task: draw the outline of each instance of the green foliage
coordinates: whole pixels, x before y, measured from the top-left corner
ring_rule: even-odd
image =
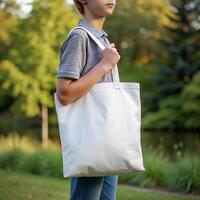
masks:
[[[9,151],[4,151],[0,152],[0,168],[5,169],[19,170],[19,166],[20,162],[19,161],[24,157],[24,153],[21,149],[17,148],[16,149]]]
[[[163,0],[145,1],[147,0],[118,0],[115,9],[112,15],[107,18],[105,24],[105,28],[109,35],[110,40],[114,42],[121,56],[121,60],[131,60],[131,62],[136,62],[142,64],[142,65],[151,63],[160,53],[159,48],[155,41],[159,37],[160,31],[159,23],[161,19],[163,19],[165,11],[168,9],[167,3]]]
[[[199,126],[197,121],[199,118],[197,113],[190,111],[186,112],[188,105],[191,105],[191,100],[184,104],[187,104],[182,106],[182,97],[179,97],[184,89],[188,87],[191,88],[190,84],[192,81],[193,77],[200,69],[199,55],[200,45],[198,44],[200,32],[199,26],[199,22],[196,18],[199,14],[200,1],[186,0],[174,0],[174,1],[170,1],[171,11],[167,16],[170,22],[170,25],[163,25],[166,34],[162,41],[163,50],[167,52],[167,55],[163,59],[162,63],[156,65],[158,72],[152,78],[155,87],[154,89],[149,96],[150,108],[152,108],[143,121],[144,121],[144,127],[149,128],[167,128],[172,129],[181,128],[198,128]],[[195,91],[190,89],[190,100],[197,95]],[[194,106],[199,106],[195,102]],[[190,5],[194,2],[194,6]],[[193,101],[196,101],[196,96]],[[193,26],[195,22],[197,25]]]
[[[200,70],[200,63],[198,60],[200,46],[196,44],[200,38],[199,35],[200,30],[199,30],[198,26],[194,26],[195,18],[200,14],[196,8],[196,7],[200,7],[200,2],[191,0],[190,1],[180,0],[170,1],[171,7],[171,13],[167,16],[171,23],[170,25],[163,25],[164,29],[165,27],[166,35],[162,40],[163,50],[168,51],[168,55],[162,65],[158,65],[158,69],[160,73],[157,82],[160,93],[160,95],[164,98],[173,94],[179,94],[186,85],[191,82],[192,78],[195,73]],[[189,5],[194,2],[194,7]],[[196,23],[200,23],[197,20]],[[190,16],[193,15],[193,17]]]
[[[173,129],[177,128],[194,129],[200,128],[200,123],[199,125],[200,117],[200,101],[199,103],[200,95],[200,90],[199,92],[200,84],[200,74],[198,71],[198,73],[194,75],[192,80],[191,83],[186,86],[183,90],[180,95],[173,95],[167,98],[161,102],[159,111],[151,112],[144,116],[142,123],[143,128],[150,129]]]
[[[194,192],[198,192],[200,187],[200,180],[199,182],[200,174],[200,159],[199,157],[195,157],[190,155],[186,155],[185,157],[178,160],[176,164],[176,168],[173,172],[173,177],[170,184],[171,186],[171,188],[177,189],[188,192],[189,193]]]
[[[143,120],[142,121],[142,127],[148,129],[167,129],[182,128],[183,126],[183,120],[184,120],[181,106],[182,102],[180,95],[174,95],[167,98],[161,102],[159,111],[151,112],[144,116]]]
[[[182,95],[182,107],[185,118],[184,125],[187,128],[200,128],[200,88],[200,72],[199,72],[195,75],[194,75],[193,79],[190,84],[185,87],[181,95]]]
[[[149,75],[154,73],[154,68],[150,65],[147,66],[149,67],[144,67],[139,64],[131,62],[130,60],[124,60],[122,61],[121,61],[119,66],[120,80],[122,82],[139,82],[141,86],[142,91],[147,90],[149,90],[151,87],[148,80],[149,76]]]
[[[1,0],[0,3],[0,17],[1,21],[0,38],[0,60],[2,59],[7,51],[7,49],[6,47],[10,45],[11,41],[13,40],[12,35],[13,32],[15,32],[15,28],[17,27],[19,21],[18,20],[18,15],[15,15],[19,13],[19,6],[16,2],[15,0]]]
[[[22,151],[22,150],[18,148],[13,148],[15,149],[0,152],[0,168],[5,169],[21,171],[48,176],[58,177],[62,177],[62,161],[61,153],[59,150],[59,152],[54,150],[46,149],[38,149],[37,151],[30,153],[26,153]]]
[[[41,149],[34,153],[28,154],[22,159],[19,165],[19,170],[35,174],[46,175],[44,176],[62,177],[62,164],[61,153],[60,151],[58,152],[54,150],[47,150]]]
[[[52,93],[55,89],[57,68],[58,64],[58,51],[60,46],[66,35],[66,29],[69,31],[76,21],[77,19],[76,15],[72,13],[64,0],[58,0],[54,1],[47,0],[43,1],[32,1],[32,10],[25,18],[13,17],[17,22],[14,28],[15,31],[10,30],[10,27],[5,25],[12,20],[5,15],[10,12],[6,8],[0,9],[0,15],[2,21],[4,21],[5,27],[8,33],[12,39],[9,44],[4,42],[3,51],[3,56],[0,61],[0,84],[1,82],[0,88],[6,95],[11,96],[13,100],[10,107],[12,112],[16,114],[22,114],[31,117],[38,115],[40,115],[41,110],[41,106],[52,107],[54,106]],[[69,22],[66,27],[66,20],[69,20]],[[0,35],[0,41],[1,39],[1,33]]]
[[[29,116],[33,116],[39,113],[40,112],[40,108],[38,104],[38,102],[43,102],[47,103],[51,105],[51,103],[48,97],[49,95],[47,90],[43,90],[43,92],[40,91],[40,86],[37,80],[31,77],[32,76],[29,77],[20,71],[12,62],[8,61],[2,61],[1,64],[1,71],[0,78],[2,81],[5,77],[9,77],[4,80],[1,87],[5,90],[9,90],[13,97],[17,97],[11,108],[11,110],[15,111],[16,114],[21,112],[25,113]]]

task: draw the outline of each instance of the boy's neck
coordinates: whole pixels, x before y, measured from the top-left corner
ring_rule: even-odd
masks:
[[[99,18],[90,17],[86,16],[82,16],[84,17],[82,18],[86,20],[91,24],[97,29],[101,31],[103,30],[103,26],[105,19],[105,17]]]

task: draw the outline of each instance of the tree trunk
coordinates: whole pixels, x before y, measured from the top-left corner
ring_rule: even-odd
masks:
[[[46,106],[42,105],[42,145],[43,147],[47,147],[48,143],[48,108]]]

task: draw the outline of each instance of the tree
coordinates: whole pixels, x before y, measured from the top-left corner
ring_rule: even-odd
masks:
[[[165,53],[162,59],[163,61],[156,65],[157,69],[157,73],[153,76],[151,78],[154,83],[155,88],[153,92],[149,96],[149,108],[152,110],[157,110],[161,101],[171,95],[180,94],[183,89],[186,85],[190,83],[193,77],[200,69],[200,63],[199,59],[200,53],[200,22],[199,18],[200,10],[200,2],[196,0],[170,0],[171,9],[170,13],[166,15],[168,19],[169,23],[163,25],[165,32],[163,35],[164,37],[160,39],[161,44]]]
[[[156,75],[153,78],[155,85],[155,89],[152,93],[151,106],[153,111],[146,115],[144,120],[146,128],[153,124],[161,128],[198,128],[197,116],[199,111],[193,112],[195,107],[198,107],[197,99],[199,95],[197,88],[199,83],[198,79],[199,75],[193,80],[193,78],[200,70],[200,59],[199,61],[200,53],[200,22],[199,18],[200,12],[200,2],[195,0],[171,0],[171,12],[167,16],[170,23],[169,25],[163,25],[165,31],[165,36],[161,41],[164,48],[163,48],[166,53],[163,64],[157,65],[158,70]],[[191,120],[187,120],[189,116]]]
[[[49,0],[42,0],[44,1],[35,0],[32,4],[32,9],[26,18],[21,19],[16,32],[11,35],[14,39],[9,49],[5,58],[0,63],[0,67],[1,73],[0,80],[2,84],[1,88],[5,91],[9,91],[14,100],[11,107],[11,111],[31,117],[39,115],[42,119],[42,141],[44,146],[46,146],[48,141],[48,108],[53,107],[54,106],[52,92],[55,92],[55,85],[58,62],[58,58],[59,48],[68,30],[70,30],[76,21],[76,15],[73,14],[64,0],[57,0],[53,1]]]

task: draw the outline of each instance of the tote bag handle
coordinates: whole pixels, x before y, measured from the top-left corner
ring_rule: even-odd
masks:
[[[112,71],[113,83],[115,87],[116,88],[120,88],[120,84],[118,83],[120,83],[118,70],[117,65],[117,64],[110,70]],[[86,31],[98,46],[103,50],[105,49],[105,46],[93,35],[90,31],[83,27],[79,26],[73,28],[72,29],[69,33],[68,36],[69,36],[71,32],[75,29],[80,28]]]

